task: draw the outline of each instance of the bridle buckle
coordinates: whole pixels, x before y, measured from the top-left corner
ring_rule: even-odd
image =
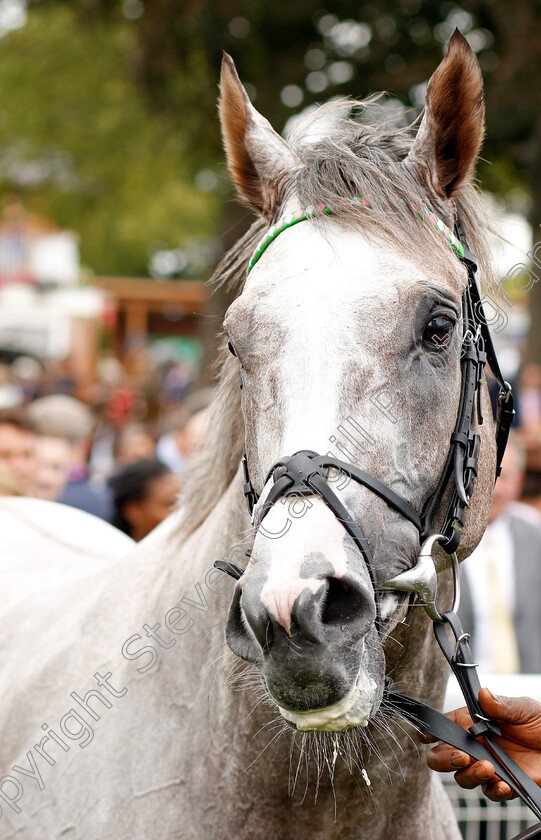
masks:
[[[316,473],[326,481],[329,469],[317,463],[319,456],[316,452],[309,450],[302,450],[295,453],[290,457],[276,463],[268,474],[267,482],[271,475],[275,483],[286,475],[291,483],[284,492],[284,496],[299,495],[297,496],[313,495],[314,491],[307,481]]]

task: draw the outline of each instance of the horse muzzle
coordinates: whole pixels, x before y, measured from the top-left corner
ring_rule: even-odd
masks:
[[[328,574],[329,563],[321,558],[321,572],[313,567],[309,578],[291,577],[275,584],[257,563],[237,585],[227,623],[226,634],[228,645],[236,655],[259,666],[270,694],[288,721],[288,713],[305,714],[342,704],[337,713],[339,718],[354,696],[369,688],[374,697],[383,673],[383,654],[379,658],[374,655],[379,646],[375,624],[376,610],[370,581],[354,574],[347,574],[339,578]],[[327,728],[323,725],[305,728]]]

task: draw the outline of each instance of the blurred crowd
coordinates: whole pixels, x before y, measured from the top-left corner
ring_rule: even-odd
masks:
[[[473,653],[482,678],[493,674],[541,673],[541,612],[538,607],[541,591],[541,365],[529,364],[524,366],[514,388],[517,413],[503,461],[501,475],[496,482],[488,526],[479,545],[462,565],[462,595],[459,613],[464,627],[471,636]],[[495,414],[499,386],[489,375],[489,388]]]
[[[212,396],[212,389],[193,390],[193,381],[178,364],[172,363],[157,377],[160,387],[154,382],[149,390],[134,381],[115,358],[107,358],[101,366],[99,380],[92,389],[83,389],[62,364],[43,365],[28,357],[19,357],[12,363],[0,363],[0,496],[27,496],[59,502],[84,510],[114,524],[138,542],[171,512],[188,473],[192,456],[204,434],[207,408]]]

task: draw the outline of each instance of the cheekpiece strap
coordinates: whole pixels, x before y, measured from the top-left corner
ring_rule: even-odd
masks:
[[[467,269],[468,283],[462,299],[463,341],[461,358],[462,380],[459,410],[447,460],[436,491],[426,504],[421,518],[401,500],[402,513],[420,529],[422,540],[429,534],[432,518],[439,506],[453,473],[455,486],[442,531],[448,541],[441,546],[450,554],[457,550],[464,522],[464,514],[474,489],[480,448],[480,437],[471,431],[476,410],[478,423],[482,423],[481,388],[484,367],[487,362],[500,386],[496,429],[497,461],[496,477],[500,474],[502,459],[515,413],[511,386],[503,378],[484,312],[476,277],[477,261],[470,249],[459,221],[455,223],[454,229],[431,209],[425,207],[423,211],[414,203],[409,203],[413,212],[427,219],[446,240]],[[269,228],[256,247],[246,270],[249,274],[269,245],[282,232],[302,221],[321,215],[332,215],[333,210],[322,202],[287,214]],[[251,515],[258,498],[250,480],[245,451],[243,463],[245,481],[244,491]],[[363,195],[340,201],[361,208],[370,208],[370,202]],[[400,509],[399,505],[387,494],[387,502]],[[265,506],[265,513],[274,500],[269,498]],[[359,476],[350,475],[362,481],[359,470]],[[378,492],[372,484],[371,490]]]

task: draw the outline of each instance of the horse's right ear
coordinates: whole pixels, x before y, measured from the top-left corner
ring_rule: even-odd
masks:
[[[286,177],[303,164],[287,143],[253,107],[245,90],[240,81],[232,58],[224,52],[222,64],[219,108],[223,139],[229,168],[240,199],[258,214],[268,218],[279,201],[283,183]]]

